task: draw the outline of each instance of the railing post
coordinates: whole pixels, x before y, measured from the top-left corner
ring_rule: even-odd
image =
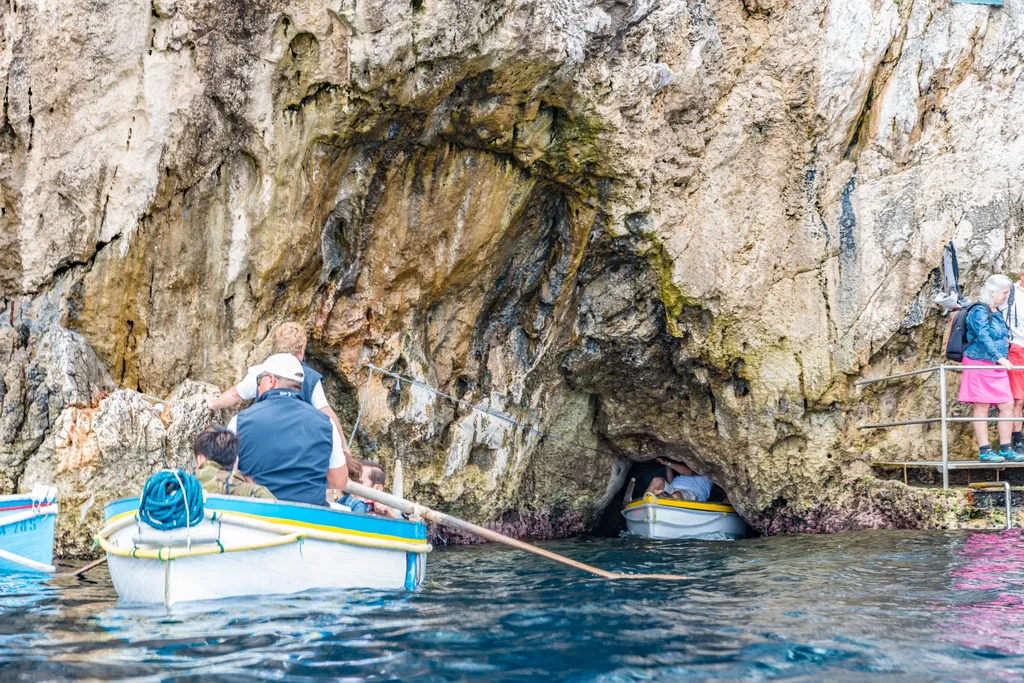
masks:
[[[1004,482],[1006,515],[1006,526],[1007,530],[1012,529],[1013,518],[1012,517],[1012,495],[1010,482]]]
[[[946,373],[946,367],[944,364],[939,367],[940,377],[940,390],[941,412],[940,420],[941,428],[942,454],[943,489],[947,491],[949,487],[948,466],[948,445],[947,422],[947,396]]]

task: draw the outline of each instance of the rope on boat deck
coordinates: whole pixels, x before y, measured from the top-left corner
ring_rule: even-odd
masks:
[[[139,506],[139,519],[157,530],[164,531],[181,528],[187,529],[199,523],[203,517],[205,496],[202,486],[194,476],[179,469],[172,470],[168,469],[159,472],[149,477],[145,483]]]
[[[369,385],[375,371],[397,380],[397,387],[400,391],[402,382],[419,387],[451,401],[493,418],[506,422],[526,431],[536,434],[540,437],[585,450],[609,456],[618,457],[614,452],[581,444],[543,431],[532,425],[523,423],[512,417],[488,408],[484,408],[465,400],[444,392],[423,382],[391,372],[366,361],[362,367],[369,368],[370,372],[367,379],[356,420],[349,443],[350,447],[359,425],[359,419],[369,391]]]

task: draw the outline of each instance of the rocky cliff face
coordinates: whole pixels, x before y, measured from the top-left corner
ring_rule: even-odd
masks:
[[[187,462],[189,436],[207,421],[193,380],[227,387],[266,353],[273,324],[298,318],[311,330],[310,361],[325,372],[331,400],[351,426],[358,397],[367,392],[358,446],[363,455],[406,464],[407,492],[483,522],[514,514],[561,531],[578,528],[618,491],[631,461],[661,456],[684,459],[719,482],[762,530],[928,524],[930,505],[899,484],[868,479],[871,452],[934,457],[935,431],[861,435],[853,427],[862,417],[920,412],[935,396],[929,381],[858,395],[853,377],[921,366],[936,354],[939,319],[928,311],[945,240],[956,239],[970,284],[1019,260],[1024,164],[1019,123],[1024,115],[1024,8],[950,5],[948,0],[566,0],[256,1],[165,0],[34,2],[0,1],[0,289],[3,293],[2,486],[27,488],[37,478],[58,481],[74,526],[95,521],[99,502],[127,491],[165,462]],[[359,369],[366,359],[567,441],[547,438]],[[178,398],[178,405],[159,415],[134,391]]]

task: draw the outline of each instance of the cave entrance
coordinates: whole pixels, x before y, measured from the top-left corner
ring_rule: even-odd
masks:
[[[625,502],[624,497],[631,481],[635,479],[632,498],[634,500],[641,497],[654,478],[665,476],[665,466],[654,460],[632,463],[623,484],[601,514],[594,530],[594,534],[600,536],[616,537],[626,530],[625,520],[621,513]],[[724,502],[727,497],[725,491],[718,485],[714,484],[707,502]]]

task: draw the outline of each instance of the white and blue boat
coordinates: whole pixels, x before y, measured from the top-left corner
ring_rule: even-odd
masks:
[[[25,572],[40,572],[51,573],[56,570],[52,564],[56,515],[58,511],[55,488],[46,486],[35,487],[31,493],[0,496],[0,573]]]
[[[162,532],[138,520],[139,498],[117,500],[105,506],[105,525],[96,540],[107,555],[111,579],[122,603],[175,603],[253,595],[296,593],[312,589],[360,588],[415,589],[424,579],[427,553],[431,551],[424,524],[289,502],[207,494],[200,524]]]
[[[650,493],[645,493],[643,497],[626,504],[622,512],[630,535],[663,540],[693,538],[733,540],[745,538],[748,532],[747,524],[731,505],[722,503],[696,502],[657,497]]]

